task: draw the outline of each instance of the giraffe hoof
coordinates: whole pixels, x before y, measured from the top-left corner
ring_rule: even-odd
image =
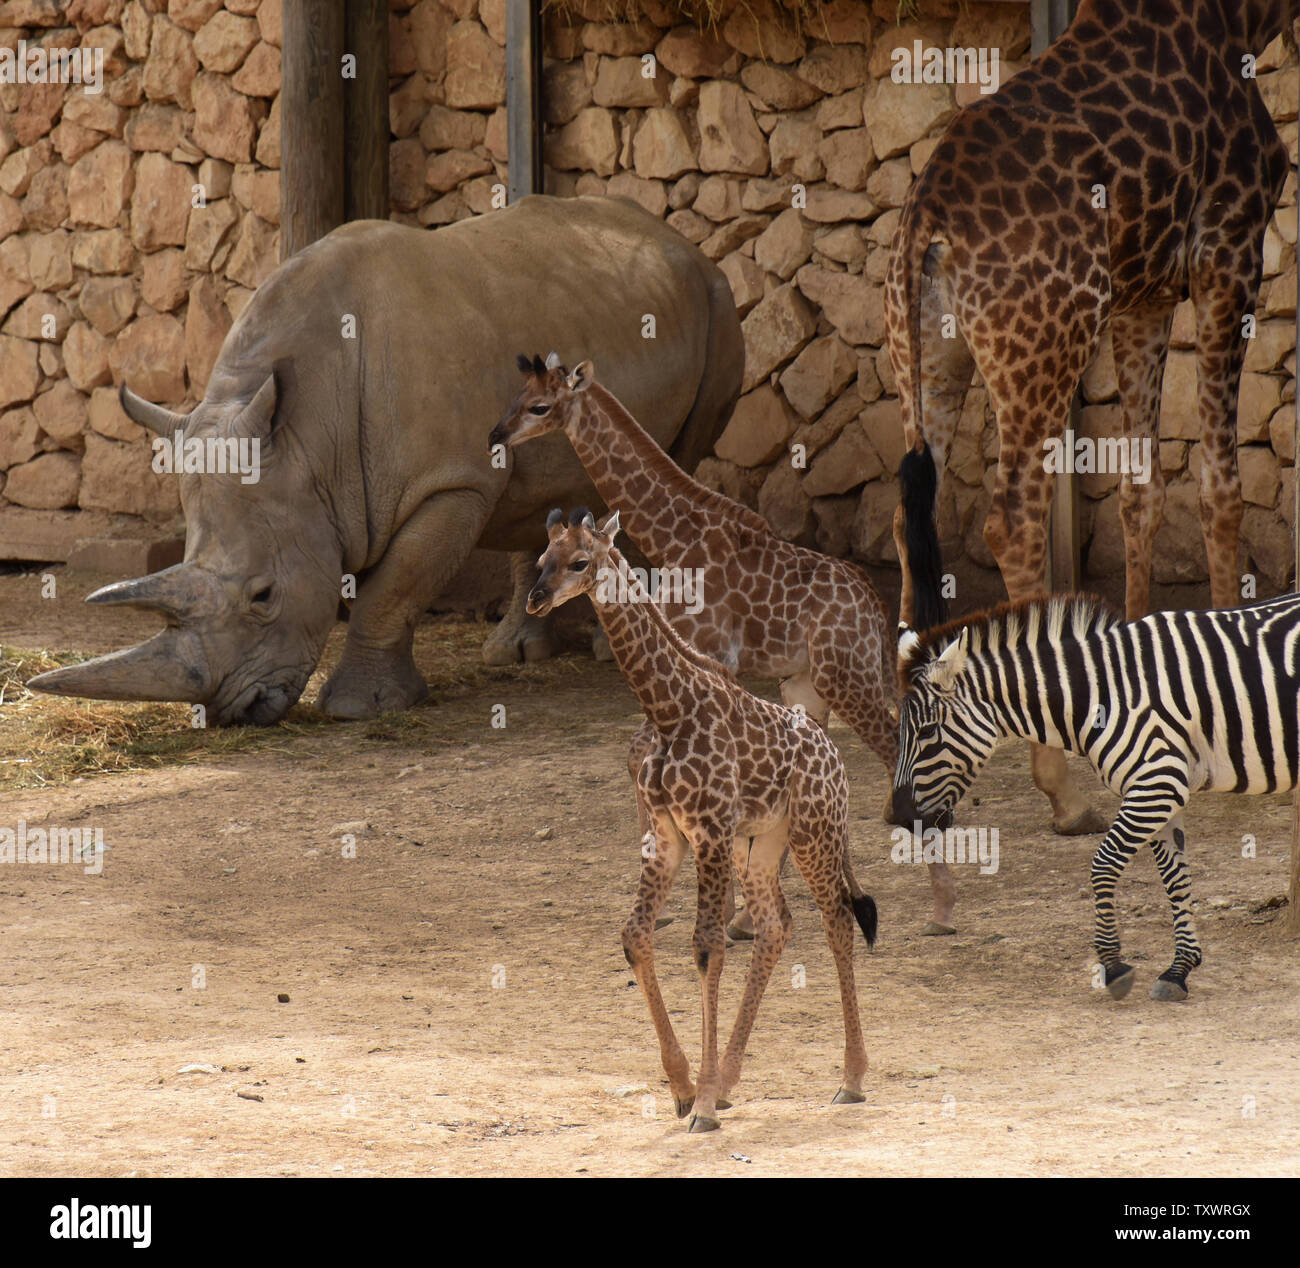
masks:
[[[720,1129],[721,1123],[717,1118],[701,1115],[696,1115],[691,1118],[689,1129],[689,1134],[694,1134],[712,1131]]]
[[[1162,977],[1155,982],[1150,992],[1150,999],[1165,1002],[1180,1002],[1188,999],[1188,992],[1184,985],[1177,981]]]
[[[834,1096],[832,1103],[836,1105],[861,1103],[866,1100],[865,1094],[859,1091],[855,1091],[841,1087]]]
[[[755,936],[754,931],[751,927],[742,925],[737,921],[727,926],[725,932],[734,941],[753,941]]]
[[[687,1098],[674,1097],[675,1102],[676,1116],[680,1119],[686,1117],[691,1111],[694,1105],[694,1096]]]
[[[1109,979],[1109,969],[1106,988],[1111,997],[1116,1000],[1123,1000],[1130,992],[1135,981],[1134,969],[1130,966],[1121,964],[1116,967],[1116,975],[1113,979]]]
[[[954,926],[944,924],[931,920],[923,928],[921,932],[923,936],[947,936],[954,935],[956,931]]]
[[[1088,808],[1075,819],[1065,823],[1053,822],[1053,829],[1058,835],[1071,836],[1101,833],[1107,831],[1107,825],[1100,815],[1093,808]]]

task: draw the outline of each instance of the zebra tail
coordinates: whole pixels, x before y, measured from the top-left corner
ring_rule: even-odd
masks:
[[[942,559],[935,521],[935,504],[937,492],[937,471],[929,445],[923,443],[921,450],[910,450],[903,459],[899,470],[905,526],[907,561],[913,588],[913,626],[918,632],[943,623],[948,619],[947,603],[942,594]]]

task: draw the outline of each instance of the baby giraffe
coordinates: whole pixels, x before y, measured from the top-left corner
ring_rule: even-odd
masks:
[[[819,908],[838,973],[845,1033],[844,1076],[833,1103],[860,1102],[867,1059],[859,1018],[853,967],[853,919],[872,946],[876,936],[877,905],[855,882],[847,852],[847,780],[836,747],[803,713],[755,697],[744,690],[723,666],[693,649],[676,633],[613,544],[619,527],[617,510],[600,527],[586,510],[574,511],[567,526],[559,509],[548,517],[548,547],[539,561],[540,577],[528,598],[528,612],[540,616],[581,594],[589,594],[612,650],[651,727],[649,751],[636,772],[636,793],[642,825],[647,825],[636,905],[622,932],[624,951],[648,1003],[679,1118],[693,1111],[689,1131],[712,1131],[740,1074],[746,1044],[768,981],[792,930],[792,920],[780,886],[779,864],[787,845]],[[653,935],[658,917],[688,846],[694,854],[698,879],[697,919],[692,943],[702,991],[703,1050],[697,1087],[669,1019],[654,970]],[[718,997],[725,952],[725,907],[733,863],[757,932],[741,1005],[721,1064],[718,1060]]]

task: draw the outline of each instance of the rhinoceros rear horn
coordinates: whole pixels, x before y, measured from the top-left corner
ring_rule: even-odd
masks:
[[[210,574],[190,564],[182,563],[147,576],[102,587],[87,597],[86,602],[94,604],[132,606],[159,612],[176,623],[212,614],[216,610],[217,588]]]
[[[26,683],[29,688],[53,694],[119,700],[204,702],[211,697],[210,673],[196,632],[170,626],[139,646],[37,675]]]
[[[188,418],[187,414],[177,413],[152,403],[137,395],[123,384],[119,392],[120,403],[125,413],[135,422],[162,436],[169,436],[183,427]]]

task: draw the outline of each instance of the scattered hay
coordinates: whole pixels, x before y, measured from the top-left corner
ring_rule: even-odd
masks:
[[[349,743],[455,743],[464,729],[465,709],[438,709],[471,698],[495,683],[535,689],[575,679],[592,668],[590,661],[571,655],[536,664],[493,668],[482,663],[481,646],[489,630],[485,623],[449,618],[427,621],[416,630],[415,659],[431,688],[427,706],[358,723],[335,722],[308,704],[298,703],[281,723],[271,727],[198,728],[191,726],[190,706],[182,703],[130,703],[51,696],[29,691],[24,684],[37,673],[90,659],[86,653],[0,646],[0,789],[44,788],[67,784],[75,779],[197,763],[208,758],[275,748],[323,732]],[[339,626],[332,634],[322,661],[331,668],[341,654],[347,627]],[[313,699],[328,674],[323,668],[309,680],[303,699]]]

